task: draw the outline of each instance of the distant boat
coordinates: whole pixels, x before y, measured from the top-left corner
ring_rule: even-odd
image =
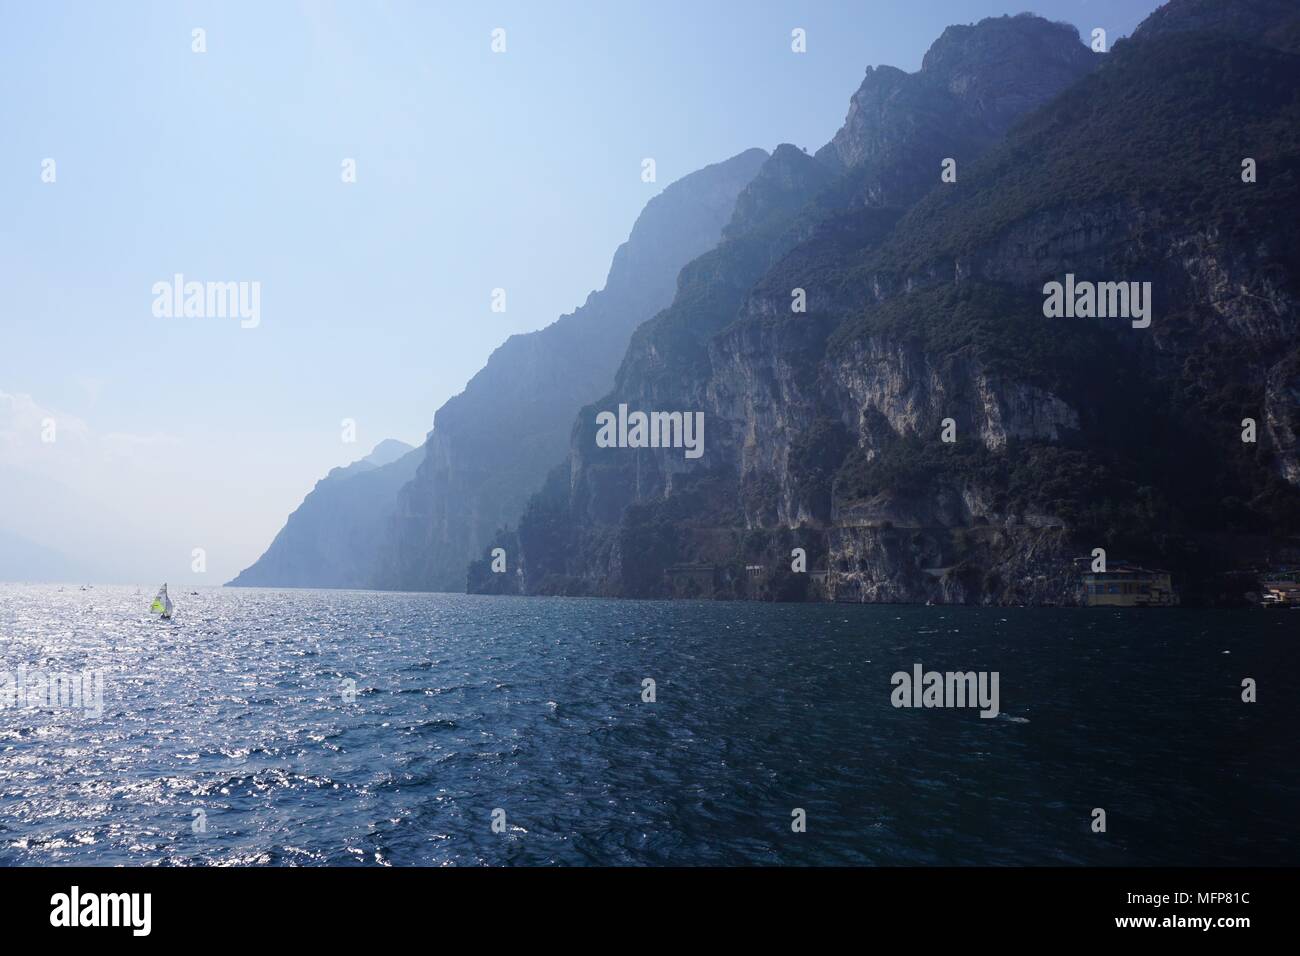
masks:
[[[1258,604],[1266,609],[1300,609],[1300,570],[1274,570],[1261,577],[1259,585],[1262,592]]]
[[[172,618],[173,610],[173,604],[168,594],[166,582],[164,583],[155,597],[150,609],[151,613],[160,614],[162,620],[168,620]]]

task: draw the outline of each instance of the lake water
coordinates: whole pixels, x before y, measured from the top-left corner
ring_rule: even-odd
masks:
[[[177,620],[163,623],[145,613],[154,589],[0,585],[0,673],[102,671],[102,712],[12,705],[0,709],[0,864],[168,864],[1300,864],[1300,697],[1300,613],[1259,611],[1007,609],[615,601],[343,592],[173,588]],[[998,672],[1000,714],[984,720],[975,709],[900,709],[891,705],[891,675],[919,663],[927,670]],[[1241,681],[1258,681],[1258,703],[1242,703]],[[1093,808],[1106,811],[1106,833],[1092,833]],[[796,808],[806,813],[806,832],[791,831]],[[646,678],[655,681],[653,704],[641,699]]]

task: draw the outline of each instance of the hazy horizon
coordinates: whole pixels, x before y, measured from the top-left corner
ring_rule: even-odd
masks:
[[[866,67],[887,64],[912,72],[945,26],[1023,11],[1124,37],[1160,2],[945,0],[875,12],[845,1],[797,11],[772,3],[702,8],[681,1],[648,9],[504,4],[466,12],[395,3],[367,7],[198,3],[64,10],[3,5],[3,103],[11,145],[0,158],[0,249],[7,308],[0,360],[0,557],[0,580],[219,585],[255,561],[316,482],[392,437],[419,447],[435,416],[509,336],[548,326],[603,285],[611,258],[647,201],[682,176],[751,148],[790,143],[815,151],[835,134]],[[185,281],[258,284],[257,317],[159,317],[155,284]],[[808,53],[791,55],[790,30],[806,29]],[[506,51],[492,52],[492,30],[505,29]],[[206,572],[191,571],[194,548],[205,551]],[[641,180],[646,157],[656,160],[656,182]],[[506,312],[490,309],[497,288],[506,289]]]

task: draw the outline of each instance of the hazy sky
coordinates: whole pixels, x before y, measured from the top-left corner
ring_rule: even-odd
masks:
[[[1151,0],[894,0],[799,3],[714,2],[342,3],[41,3],[0,1],[0,291],[0,547],[14,533],[78,557],[99,580],[222,582],[255,560],[318,478],[390,436],[418,445],[442,402],[456,393],[508,335],[545,326],[602,285],[611,256],[646,201],[671,181],[750,147],[790,142],[814,151],[836,131],[866,66],[887,63],[912,71],[944,26],[1026,9],[1119,38],[1159,4]],[[245,329],[236,318],[156,318],[152,286],[178,273],[188,280],[260,283],[260,323]],[[193,547],[207,550],[207,574],[190,574]],[[789,50],[794,27],[807,30],[807,54]],[[659,181],[642,183],[641,162],[655,158]],[[491,312],[491,293],[505,288],[507,312]],[[344,418],[356,420],[356,444],[341,441]],[[505,29],[506,53],[491,52],[493,29]],[[341,182],[343,160],[356,160],[356,183]],[[41,442],[41,422],[56,421],[56,441]],[[192,52],[194,28],[205,30],[206,53]],[[55,182],[41,180],[52,158]]]

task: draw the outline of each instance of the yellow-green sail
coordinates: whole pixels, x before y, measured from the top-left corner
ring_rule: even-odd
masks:
[[[160,589],[153,602],[150,608],[150,613],[161,614],[164,618],[170,617],[173,607],[172,603],[168,594],[166,583]]]

